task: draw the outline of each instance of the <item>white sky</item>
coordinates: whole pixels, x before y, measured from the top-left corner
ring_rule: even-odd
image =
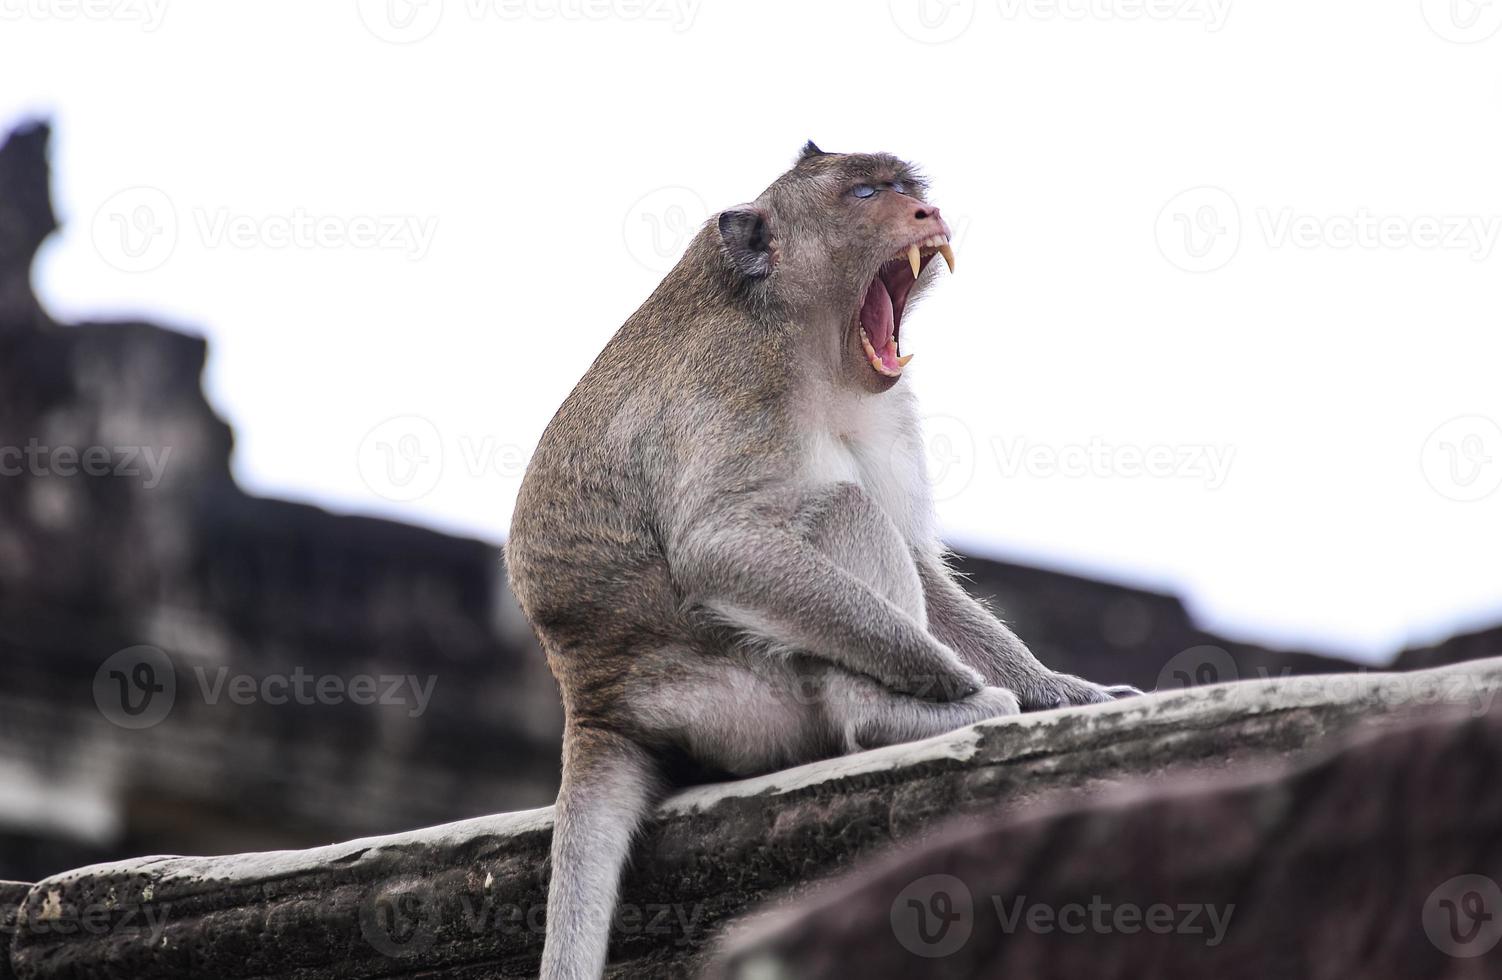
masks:
[[[791,0],[343,0],[337,3],[0,0],[0,121],[53,116],[57,207],[66,224],[37,268],[38,290],[60,320],[136,314],[210,336],[209,397],[237,431],[235,473],[248,490],[500,540],[525,458],[559,401],[707,212],[753,197],[811,136],[829,150],[892,150],[924,165],[957,235],[958,270],[904,326],[911,377],[932,420],[942,522],[953,541],[978,551],[1184,592],[1208,625],[1244,638],[1371,656],[1502,617],[1502,329],[1502,126],[1502,3],[1258,0],[902,0],[816,4]]]

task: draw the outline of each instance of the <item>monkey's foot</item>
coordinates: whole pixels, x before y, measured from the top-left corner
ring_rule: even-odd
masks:
[[[1053,673],[1019,691],[1023,711],[1049,710],[1069,706],[1105,703],[1118,699],[1140,695],[1142,691],[1129,685],[1102,686],[1068,674]]]

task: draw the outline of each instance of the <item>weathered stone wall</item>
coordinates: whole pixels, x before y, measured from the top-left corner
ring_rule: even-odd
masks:
[[[21,905],[31,885],[17,882],[0,881],[0,954],[0,980],[13,980],[14,976],[10,963],[9,948],[15,934]]]
[[[551,801],[556,789],[560,719],[555,687],[525,624],[506,593],[498,547],[386,521],[332,515],[312,507],[246,496],[230,479],[231,431],[208,404],[199,386],[208,349],[203,340],[141,322],[58,324],[36,303],[28,278],[34,252],[56,225],[49,201],[45,126],[19,129],[0,149],[0,529],[0,660],[7,674],[0,696],[0,877],[43,875],[88,861],[168,849],[213,853],[330,840]],[[239,702],[206,694],[221,676],[258,679],[299,673],[341,680],[407,676],[433,683],[431,700],[416,713],[415,696],[397,704]],[[176,689],[152,703],[171,708],[154,725],[124,716],[108,658],[140,645],[155,648],[167,659],[151,680]],[[81,469],[89,451],[103,453],[102,471]],[[117,665],[129,681],[135,662]]]
[[[1462,863],[1480,873],[1496,872],[1498,790],[1479,785],[1499,754],[1494,741],[1483,747],[1462,719],[1487,717],[1502,686],[1502,660],[1489,660],[1427,672],[1248,681],[989,722],[938,738],[680,793],[663,804],[641,842],[625,884],[613,949],[613,977],[690,976],[708,967],[727,924],[763,903],[815,896],[810,909],[846,949],[893,940],[870,923],[885,892],[845,908],[816,890],[818,878],[857,867],[896,842],[939,841],[982,889],[1026,871],[1043,876],[1056,860],[1092,887],[1165,861],[1164,894],[1202,881],[1264,883],[1234,896],[1270,943],[1289,917],[1276,907],[1298,897],[1275,888],[1332,876],[1326,888],[1358,893],[1372,878],[1360,868],[1402,864],[1404,884]],[[41,881],[25,897],[10,958],[18,978],[223,978],[524,977],[534,974],[542,936],[551,812],[543,808],[305,851],[204,858],[147,858],[87,868]],[[1047,828],[986,840],[975,856],[945,830],[957,815],[1001,821],[1040,805],[1062,814],[1130,788],[1139,798],[1176,799],[1226,776],[1265,781],[1200,809],[1203,825],[1165,823],[1157,836],[1143,830],[1175,810],[1153,802],[1127,826],[1083,816],[1060,838]],[[1279,774],[1308,751],[1330,752],[1351,736],[1410,731],[1419,723],[1455,729],[1361,781],[1359,761],[1291,777]],[[829,976],[822,959],[806,974],[793,954],[813,944],[774,931],[743,941],[742,954],[770,951],[793,971],[740,976]],[[1263,850],[1283,869],[1300,866],[1300,877],[1254,877]],[[976,944],[972,955],[995,955],[994,936]],[[1379,934],[1386,924],[1372,919],[1360,934]],[[1305,922],[1298,936],[1317,935],[1318,922]],[[1330,915],[1363,908],[1335,902]]]

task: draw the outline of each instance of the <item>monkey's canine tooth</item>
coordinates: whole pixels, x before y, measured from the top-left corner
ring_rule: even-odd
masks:
[[[906,366],[913,358],[914,354],[909,354],[897,358],[897,362],[900,368]]]
[[[909,246],[907,255],[912,272],[915,278],[919,275],[921,267],[919,248],[918,244],[914,244]]]
[[[953,249],[947,241],[940,245],[938,249],[945,261],[951,274],[954,272],[955,264],[955,259]]]

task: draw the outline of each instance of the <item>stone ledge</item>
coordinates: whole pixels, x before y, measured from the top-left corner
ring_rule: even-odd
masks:
[[[1398,731],[1362,738],[1267,779],[1183,779],[1124,789],[1078,806],[1039,805],[1026,812],[959,821],[931,841],[904,847],[793,900],[735,924],[708,976],[721,980],[850,976],[871,980],[914,980],[969,977],[1024,977],[1030,980],[1200,980],[1262,980],[1273,977],[1385,980],[1497,977],[1502,965],[1502,710],[1480,717],[1420,722]]]
[[[23,883],[6,881],[0,881],[0,952],[8,953],[11,938],[15,932],[19,908],[31,886]],[[11,980],[14,976],[8,955],[0,956],[0,980]]]
[[[859,754],[734,783],[692,788],[666,801],[642,842],[624,888],[613,951],[612,976],[690,975],[700,969],[724,924],[771,897],[808,892],[816,878],[848,868],[896,840],[920,841],[956,814],[1014,813],[1046,796],[1058,806],[1165,775],[1269,772],[1303,749],[1328,746],[1357,726],[1378,732],[1449,714],[1483,715],[1502,686],[1502,659],[1409,674],[1348,674],[1246,682],[1164,693],[1093,708],[1063,710],[989,722],[930,740]],[[153,857],[90,867],[49,878],[27,891],[9,956],[16,978],[319,978],[532,976],[541,946],[551,812],[547,807],[309,850],[210,858]]]

